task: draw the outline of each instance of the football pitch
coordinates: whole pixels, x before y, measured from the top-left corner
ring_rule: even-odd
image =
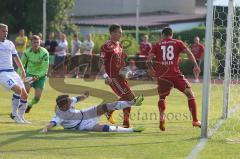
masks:
[[[159,118],[157,105],[158,99],[155,82],[151,81],[130,81],[130,84],[137,95],[142,94],[146,97],[141,107],[132,107],[131,122],[132,126],[143,126],[147,129],[141,133],[116,133],[94,132],[86,132],[68,131],[59,126],[55,127],[53,130],[46,134],[41,134],[40,131],[43,126],[47,124],[54,114],[55,100],[56,96],[60,94],[67,93],[73,96],[81,93],[85,90],[90,90],[90,97],[84,101],[77,104],[77,108],[84,108],[105,102],[109,102],[117,99],[112,92],[109,86],[105,85],[103,80],[85,81],[78,79],[59,79],[50,79],[46,85],[41,101],[26,115],[26,119],[33,123],[29,125],[22,125],[14,123],[9,117],[11,109],[11,93],[2,87],[0,87],[0,99],[1,103],[0,112],[0,159],[96,159],[157,159],[161,158],[166,159],[179,159],[186,158],[195,146],[200,142],[200,128],[193,128],[191,124],[191,117],[187,105],[187,100],[185,96],[176,90],[172,91],[170,96],[167,97],[166,122],[166,132],[161,132],[158,127]],[[197,158],[203,159],[232,158],[239,158],[240,154],[240,137],[239,133],[240,129],[238,117],[240,114],[236,112],[233,116],[226,120],[216,133],[209,139],[203,150],[199,154]],[[192,84],[193,89],[197,98],[199,120],[201,118],[202,84]],[[116,111],[114,115],[118,125],[122,125],[122,111]],[[101,123],[108,123],[103,115],[101,119]]]

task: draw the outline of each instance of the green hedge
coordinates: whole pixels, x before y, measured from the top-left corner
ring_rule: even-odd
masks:
[[[181,58],[179,66],[181,71],[184,75],[191,76],[193,75],[193,71],[191,70],[193,70],[193,66],[191,61],[189,59],[185,58]],[[204,74],[203,73],[203,62],[200,67],[201,71],[200,75]]]

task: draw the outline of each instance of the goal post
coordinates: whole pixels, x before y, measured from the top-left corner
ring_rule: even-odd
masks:
[[[204,69],[203,80],[202,103],[202,119],[201,138],[207,138],[215,128],[221,120],[229,119],[230,113],[235,111],[235,107],[239,107],[240,111],[240,98],[238,98],[240,90],[240,20],[240,0],[207,0],[207,14],[205,42]],[[234,125],[236,122],[237,118],[231,119]]]
[[[210,75],[211,71],[211,53],[212,35],[212,28],[213,22],[212,24],[213,18],[213,2],[212,0],[208,0],[207,3],[207,17],[206,22],[205,45],[204,64],[203,82],[202,105],[202,121],[201,134],[201,138],[207,138],[208,117],[209,98],[209,84],[211,79]]]
[[[231,77],[231,66],[232,48],[232,43],[233,27],[234,13],[233,0],[229,0],[228,5],[228,11],[227,24],[226,49],[226,58],[225,62],[224,79],[224,83],[223,100],[223,113],[222,118],[224,119],[228,117],[228,105],[229,93],[229,89]]]

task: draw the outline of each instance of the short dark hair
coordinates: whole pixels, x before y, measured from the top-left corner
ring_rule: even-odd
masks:
[[[170,27],[166,27],[162,30],[162,34],[164,34],[166,36],[171,36],[173,33],[172,29]]]
[[[70,95],[64,94],[66,95],[59,95],[56,99],[56,103],[58,107],[61,107],[67,104],[69,96]]]
[[[37,35],[33,35],[31,39],[32,40],[39,40],[41,38]]]
[[[118,24],[112,24],[111,26],[110,24],[109,31],[111,33],[117,30],[118,29],[120,29],[122,27]]]

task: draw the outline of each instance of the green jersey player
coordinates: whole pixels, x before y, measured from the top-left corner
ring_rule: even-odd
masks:
[[[35,90],[35,94],[32,100],[28,104],[26,111],[28,114],[34,104],[38,103],[41,97],[44,86],[47,76],[49,64],[49,55],[48,51],[44,48],[40,46],[40,39],[37,35],[33,35],[31,43],[31,47],[26,50],[21,58],[23,65],[26,69],[26,79],[24,84],[28,93],[33,86],[34,90]]]

